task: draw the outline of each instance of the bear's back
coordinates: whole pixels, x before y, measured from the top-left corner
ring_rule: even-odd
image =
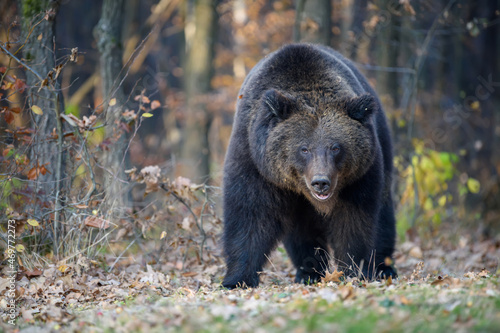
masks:
[[[241,88],[241,94],[246,94],[251,100],[258,99],[264,91],[273,88],[281,91],[296,92],[321,91],[331,92],[343,97],[351,97],[365,93],[366,89],[359,79],[361,78],[352,64],[337,52],[329,48],[311,44],[290,44],[270,54],[260,61],[250,72]]]

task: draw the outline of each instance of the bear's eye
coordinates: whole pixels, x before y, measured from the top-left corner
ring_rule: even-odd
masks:
[[[305,154],[309,153],[309,149],[305,147],[302,147],[301,150],[302,153]]]
[[[331,148],[332,151],[336,153],[340,151],[340,147],[337,145],[333,145]]]

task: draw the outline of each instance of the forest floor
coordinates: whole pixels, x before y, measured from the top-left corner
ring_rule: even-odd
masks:
[[[464,234],[451,241],[443,236],[435,241],[440,245],[425,247],[413,242],[399,244],[395,259],[400,278],[394,280],[365,282],[350,278],[338,280],[336,274],[328,276],[324,282],[311,286],[293,284],[294,270],[284,250],[280,247],[270,258],[270,263],[262,274],[260,288],[228,290],[219,287],[224,271],[223,259],[215,256],[203,264],[188,264],[179,261],[153,265],[140,264],[140,259],[119,266],[109,273],[95,262],[90,262],[82,257],[75,264],[49,266],[42,271],[24,271],[17,282],[16,297],[17,317],[15,325],[10,325],[6,316],[7,301],[3,295],[0,301],[1,316],[0,331],[27,332],[236,332],[432,332],[500,332],[500,291],[499,278],[500,240],[473,241],[472,233]],[[0,291],[6,290],[8,282],[3,273],[0,278]]]

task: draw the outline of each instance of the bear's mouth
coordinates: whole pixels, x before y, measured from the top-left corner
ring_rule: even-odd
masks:
[[[313,197],[320,201],[325,201],[327,200],[331,197],[332,193],[332,192],[327,193],[323,194],[320,194],[313,191],[311,191]]]

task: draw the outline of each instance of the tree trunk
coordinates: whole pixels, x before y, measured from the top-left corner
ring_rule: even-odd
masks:
[[[388,23],[378,23],[386,25],[380,28],[374,40],[377,57],[376,65],[383,67],[397,67],[397,63],[399,47],[399,35],[397,29],[400,25],[400,15],[392,14]],[[398,87],[398,77],[396,72],[382,69],[378,71],[376,76],[377,82],[377,91],[383,99],[391,104],[391,106],[397,105]],[[391,5],[391,0],[385,0],[380,2],[381,8],[385,10],[391,8],[399,10],[401,6],[394,7],[394,4]]]
[[[106,123],[106,137],[110,139],[111,144],[108,146],[108,150],[104,152],[105,180],[106,197],[105,202],[106,209],[111,209],[111,212],[123,211],[123,208],[129,206],[127,190],[121,181],[124,177],[124,169],[129,164],[126,150],[128,138],[121,128],[120,124],[126,101],[126,97],[120,84],[123,77],[121,73],[122,65],[122,32],[124,9],[124,0],[104,0],[100,19],[94,30],[95,36],[100,54],[100,71]],[[111,99],[115,99],[116,103],[109,103]]]
[[[332,9],[330,0],[297,0],[296,11],[296,18],[294,30],[294,41],[299,42],[299,41],[306,42],[317,43],[325,45],[330,45],[331,29],[331,13]]]
[[[48,173],[39,176],[35,191],[37,198],[33,214],[38,218],[47,218],[48,211],[45,207],[46,202],[55,201],[52,230],[53,236],[54,253],[57,257],[59,246],[59,235],[61,231],[60,223],[62,211],[62,198],[63,179],[65,179],[65,155],[63,151],[62,124],[59,115],[65,109],[58,80],[48,78],[48,86],[40,89],[42,83],[40,79],[45,79],[50,71],[54,70],[56,57],[54,53],[55,35],[55,20],[58,9],[58,1],[48,0],[31,1],[21,0],[21,7],[23,22],[22,29],[26,43],[22,49],[26,63],[38,76],[31,71],[27,69],[27,84],[30,88],[30,106],[38,106],[43,111],[42,115],[33,114],[35,130],[30,152],[30,162],[32,167],[39,168],[44,167]],[[55,137],[53,133],[58,133]]]
[[[185,89],[187,100],[187,110],[184,130],[183,143],[181,150],[181,164],[180,173],[196,181],[207,180],[210,170],[209,164],[210,160],[210,153],[208,135],[211,118],[206,108],[207,100],[206,94],[210,91],[213,72],[213,63],[217,20],[216,9],[218,1],[214,0],[194,0],[193,14],[186,24],[195,30],[190,34],[186,32],[187,57],[185,81]]]

